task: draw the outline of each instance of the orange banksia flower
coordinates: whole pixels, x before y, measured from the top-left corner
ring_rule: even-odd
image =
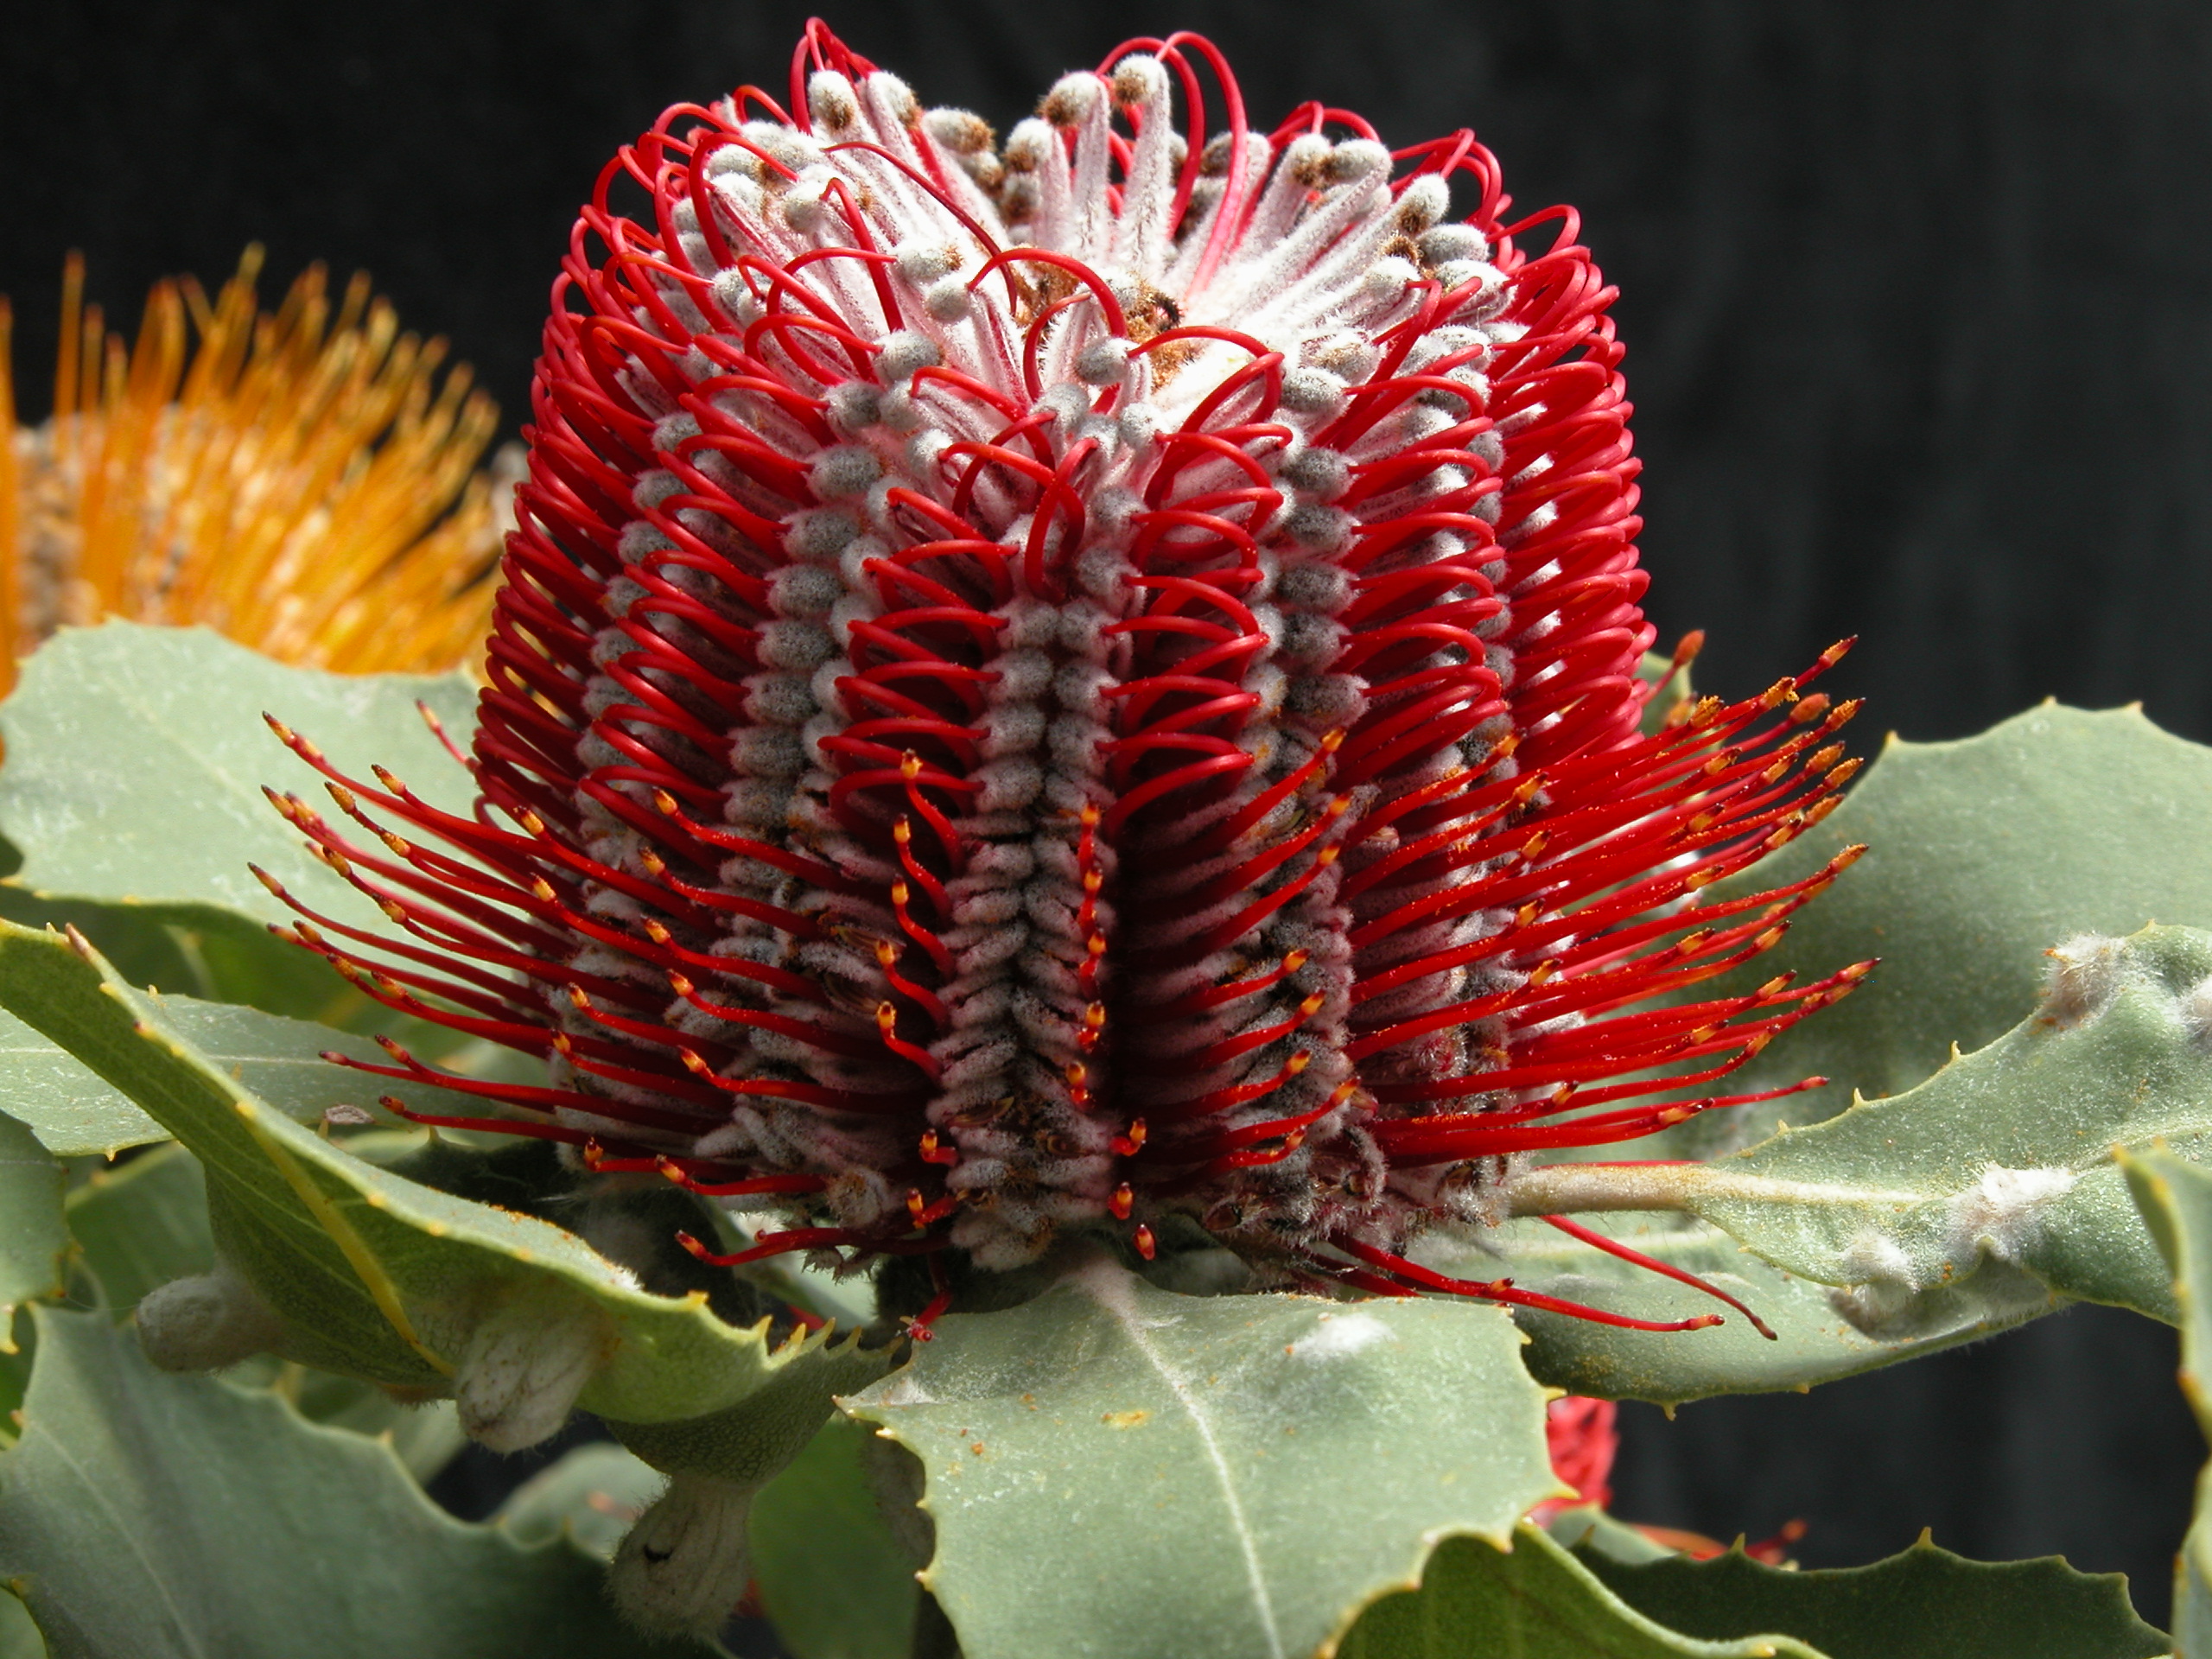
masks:
[[[0,675],[58,626],[118,615],[148,623],[204,624],[286,662],[353,672],[446,670],[473,653],[489,624],[493,565],[510,517],[511,479],[474,470],[496,427],[497,410],[461,366],[439,375],[444,345],[401,332],[392,309],[358,276],[334,303],[320,266],[302,275],[274,315],[256,309],[259,249],[249,249],[238,274],[211,302],[190,277],[155,286],[135,345],[106,328],[99,307],[82,303],[83,264],[73,256],[67,270],[54,416],[38,428],[17,429],[5,365],[8,319],[0,304]]]
[[[1647,734],[1636,473],[1607,289],[1565,208],[1513,219],[1494,158],[1466,131],[1393,151],[1357,116],[1311,104],[1258,130],[1218,53],[1192,35],[1135,41],[1058,85],[1001,142],[973,114],[933,108],[816,25],[800,45],[787,105],[750,86],[710,107],[679,105],[608,165],[572,237],[533,390],[531,461],[489,642],[472,818],[433,810],[396,779],[331,778],[359,837],[292,797],[279,804],[404,933],[394,943],[313,914],[296,931],[395,1007],[547,1058],[543,1087],[443,1078],[506,1109],[495,1122],[772,1216],[747,1258],[792,1249],[1019,1267],[1071,1230],[1117,1238],[1143,1255],[1195,1227],[1271,1280],[1565,1306],[1509,1282],[1448,1279],[1406,1254],[1428,1228],[1484,1229],[1512,1213],[1516,1172],[1548,1151],[1627,1141],[1744,1096],[1694,1096],[1865,970],[1692,1001],[1688,988],[1758,955],[1846,861],[1772,893],[1706,896],[1822,816],[1852,769],[1833,737],[1852,713],[1793,678],[1745,702],[1681,702]],[[389,1076],[436,1075],[399,1049]]]

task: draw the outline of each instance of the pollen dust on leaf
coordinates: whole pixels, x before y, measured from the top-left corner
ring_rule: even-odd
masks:
[[[1101,1421],[1106,1425],[1119,1429],[1126,1429],[1139,1426],[1148,1421],[1149,1412],[1141,1408],[1103,1414]]]

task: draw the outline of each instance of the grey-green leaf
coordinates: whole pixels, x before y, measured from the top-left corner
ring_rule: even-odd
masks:
[[[750,1521],[754,1572],[762,1605],[792,1659],[907,1659],[919,1592],[912,1561],[893,1535],[861,1467],[863,1446],[873,1431],[843,1416],[834,1416],[789,1468],[768,1484],[755,1500]]]
[[[2132,1193],[2172,1272],[2176,1299],[2181,1313],[2182,1359],[2180,1382],[2208,1436],[2212,1436],[2212,1171],[2158,1147],[2123,1160]],[[2208,1465],[2199,1478],[2195,1516],[2177,1560],[2174,1608],[2176,1649],[2183,1654],[2212,1653],[2212,1465]]]
[[[1585,1208],[1600,1188],[1621,1198],[1644,1188],[1654,1208],[1677,1207],[1724,1230],[1770,1264],[1818,1286],[1831,1312],[1878,1346],[1844,1339],[1833,1376],[1977,1335],[2079,1299],[2124,1306],[2169,1321],[2177,1317],[2166,1268],[2130,1200],[2113,1150],[2162,1141],[2194,1160],[2212,1147],[2212,935],[2195,929],[2154,927],[2127,939],[2077,947],[2085,962],[2069,993],[1980,1052],[1955,1060],[1920,1086],[1706,1166],[1642,1171],[1560,1169],[1533,1173],[1516,1198],[1531,1208]],[[1578,1376],[1573,1354],[1624,1345],[1618,1337],[1551,1325],[1539,1332],[1546,1375]],[[1654,1293],[1628,1289],[1631,1307],[1603,1284],[1620,1275],[1604,1268],[1591,1301],[1618,1312],[1642,1312]],[[1805,1300],[1793,1290],[1770,1304],[1785,1315]],[[1675,1382],[1656,1397],[1692,1397]]]
[[[1334,1659],[1828,1659],[1821,1651],[1790,1637],[1761,1634],[1709,1642],[1673,1630],[1641,1613],[1609,1591],[1584,1560],[1560,1547],[1540,1529],[1523,1525],[1514,1534],[1510,1554],[1476,1538],[1448,1538],[1435,1551],[1418,1586],[1386,1597],[1370,1608],[1335,1650]]]
[[[1504,1539],[1521,1514],[1557,1488],[1546,1456],[1541,1393],[1518,1363],[1519,1336],[1500,1309],[1438,1300],[1384,1300],[1351,1305],[1286,1294],[1198,1298],[1167,1294],[1100,1260],[1017,1308],[944,1318],[905,1368],[844,1406],[853,1416],[883,1427],[922,1459],[938,1546],[925,1580],[957,1628],[966,1659],[1053,1659],[1170,1653],[1180,1659],[1287,1659],[1316,1652],[1371,1599],[1414,1580],[1435,1537],[1455,1531]]]
[[[1788,1273],[1751,1255],[1732,1237],[1709,1224],[1675,1215],[1584,1216],[1585,1224],[1732,1293],[1753,1308],[1777,1334],[1770,1343],[1732,1311],[1719,1327],[1686,1332],[1656,1332],[1613,1327],[1572,1317],[1523,1308],[1515,1315],[1530,1338],[1525,1362],[1541,1382],[1579,1394],[1669,1404],[1726,1394],[1800,1389],[1996,1333],[2012,1321],[1966,1306],[1908,1341],[1878,1340],[1855,1328],[1831,1301],[1834,1287]],[[1721,1311],[1712,1298],[1531,1223],[1510,1223],[1497,1240],[1509,1251],[1511,1275],[1517,1286],[1634,1318],[1664,1322]],[[1501,1265],[1495,1258],[1452,1262],[1445,1263],[1475,1276],[1495,1276]]]
[[[214,1266],[215,1249],[207,1218],[204,1177],[197,1161],[181,1146],[158,1147],[112,1169],[99,1169],[67,1197],[67,1224],[112,1313],[125,1313],[149,1293],[173,1280],[205,1274]]]
[[[514,1490],[493,1518],[521,1543],[532,1546],[565,1536],[598,1560],[611,1560],[623,1534],[667,1484],[666,1477],[620,1446],[601,1442],[578,1446]]]
[[[356,1106],[382,1125],[401,1122],[376,1105],[379,1095],[394,1095],[416,1110],[449,1115],[481,1115],[481,1105],[468,1096],[416,1083],[374,1078],[319,1058],[327,1050],[378,1064],[389,1063],[372,1041],[308,1021],[267,1014],[255,1008],[173,996],[156,999],[170,1027],[204,1057],[261,1099],[299,1122],[313,1124],[332,1105]],[[0,1109],[20,1116],[49,1150],[66,1156],[109,1154],[129,1147],[168,1138],[169,1132],[119,1090],[42,1033],[11,1014],[0,1012]]]
[[[263,798],[263,785],[321,795],[316,774],[279,744],[261,720],[264,710],[283,720],[350,769],[385,764],[435,804],[465,811],[474,784],[425,726],[415,705],[426,702],[464,746],[472,726],[475,690],[463,675],[348,677],[284,666],[202,628],[171,629],[113,621],[92,629],[65,629],[28,659],[17,688],[0,709],[8,764],[0,772],[0,830],[24,855],[16,884],[40,895],[162,906],[208,906],[264,922],[291,918],[245,868],[257,861],[308,900],[347,902],[344,885],[302,849],[299,837]]]
[[[689,1645],[657,1643],[619,1624],[604,1599],[597,1565],[567,1544],[524,1550],[502,1529],[456,1522],[432,1506],[387,1449],[357,1435],[313,1427],[273,1395],[153,1372],[128,1336],[97,1316],[39,1310],[39,1349],[19,1446],[0,1458],[0,1575],[19,1587],[55,1659],[206,1659],[206,1656],[321,1653],[455,1659],[516,1652],[543,1659],[629,1659],[701,1651]]]
[[[1640,1565],[1625,1564],[1592,1549],[1577,1551],[1591,1573],[1630,1606],[1684,1635],[1720,1641],[1778,1630],[1817,1647],[1831,1659],[2155,1659],[2171,1650],[2168,1639],[2134,1614],[2123,1575],[2080,1573],[2057,1557],[1998,1564],[1977,1563],[1936,1547],[1924,1536],[1915,1547],[1882,1561],[1858,1568],[1800,1571],[1772,1567],[1736,1552],[1705,1562],[1678,1556]]]
[[[63,1268],[68,1237],[63,1211],[66,1170],[21,1122],[0,1115],[0,1334],[5,1332],[9,1309],[32,1298],[58,1294],[63,1287]]]
[[[2134,708],[2092,713],[2047,703],[1968,740],[1924,745],[1891,739],[1834,815],[1716,895],[1808,876],[1847,844],[1866,843],[1865,857],[1796,918],[1787,940],[1747,970],[1746,984],[1789,969],[1808,980],[1857,960],[1878,957],[1882,965],[1846,1002],[1821,1011],[1779,1039],[1732,1084],[1752,1091],[1823,1074],[1830,1087],[1702,1122],[1705,1143],[1745,1146],[1780,1120],[1802,1124],[1845,1108],[1855,1090],[1871,1098],[1910,1089],[1941,1067],[1954,1044],[1968,1052],[1992,1042],[2030,1014],[2039,992],[2044,949],[2076,932],[2131,935],[2152,922],[2212,928],[2212,861],[2202,854],[2202,826],[2212,819],[2212,750],[2161,732]]]
[[[481,1320],[517,1319],[524,1332],[566,1323],[595,1334],[601,1353],[579,1402],[613,1421],[633,1449],[664,1467],[741,1471],[731,1478],[763,1478],[802,1447],[829,1412],[830,1397],[880,1376],[887,1357],[824,1331],[772,1344],[767,1320],[746,1329],[721,1323],[700,1294],[679,1300],[651,1295],[574,1235],[539,1219],[431,1188],[353,1156],[272,1109],[194,1048],[157,1003],[119,982],[94,954],[79,957],[59,937],[0,925],[0,1001],[133,1099],[196,1154],[204,1168],[217,1246],[285,1321],[288,1357],[367,1382],[440,1393]]]

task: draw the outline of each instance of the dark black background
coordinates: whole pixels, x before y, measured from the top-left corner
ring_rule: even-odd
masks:
[[[1706,626],[1707,686],[1744,696],[1849,632],[1864,640],[1836,682],[1910,737],[1964,735],[2048,695],[2093,707],[2139,699],[2169,729],[2212,740],[2212,10],[2190,3],[1814,3],[1812,0],[1340,0],[1306,6],[1234,0],[1074,7],[1039,0],[852,0],[830,21],[935,103],[970,105],[1004,128],[1059,73],[1138,32],[1202,28],[1230,53],[1262,125],[1308,96],[1362,110],[1397,144],[1470,124],[1498,154],[1523,207],[1573,201],[1618,300],[1644,474],[1650,611],[1664,638]],[[259,238],[278,283],[311,259],[371,270],[411,326],[449,335],[516,419],[546,295],[574,212],[604,160],[665,105],[755,80],[780,94],[802,7],[752,0],[543,0],[347,6],[73,3],[14,34],[0,70],[0,289],[15,296],[27,413],[42,413],[62,253],[86,250],[93,294],[131,317],[149,280],[184,270],[216,280]],[[1904,1547],[1924,1523],[1948,1547],[1992,1558],[2063,1550],[2080,1566],[2129,1570],[2140,1605],[2158,1620],[2201,1446],[2173,1388],[2171,1333],[2109,1310],[2079,1309],[1984,1346],[1797,1396],[1692,1405],[1671,1425],[1632,1408],[1618,1507],[1631,1517],[1757,1537],[1802,1516],[1808,1564],[1848,1564]]]

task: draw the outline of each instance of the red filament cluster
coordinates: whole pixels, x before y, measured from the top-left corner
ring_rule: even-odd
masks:
[[[1510,223],[1494,158],[1466,132],[1391,152],[1358,117],[1313,105],[1257,131],[1217,52],[1192,36],[1135,41],[1057,86],[1002,143],[972,114],[933,109],[814,25],[799,47],[788,109],[751,86],[710,108],[680,105],[607,166],[565,258],[533,392],[531,472],[507,552],[474,748],[474,816],[439,812],[394,777],[340,777],[302,736],[279,734],[328,775],[344,826],[295,796],[277,806],[390,922],[380,932],[305,911],[292,933],[391,1007],[545,1058],[548,1080],[527,1086],[442,1076],[394,1046],[388,1077],[432,1078],[486,1101],[485,1125],[571,1143],[601,1170],[653,1172],[771,1220],[745,1258],[798,1249],[863,1257],[959,1249],[987,1269],[1022,1264],[1071,1229],[1115,1233],[1150,1257],[1168,1220],[1195,1224],[1274,1277],[1562,1306],[1510,1282],[1449,1279],[1406,1255],[1432,1225],[1480,1230],[1510,1213],[1514,1172],[1545,1151],[1626,1141],[1750,1096],[1695,1096],[1865,970],[1695,1002],[1688,988],[1758,957],[1846,861],[1771,893],[1707,896],[1824,815],[1853,768],[1832,738],[1852,714],[1793,678],[1745,702],[1683,702],[1647,734],[1636,488],[1611,298],[1564,208]]]

